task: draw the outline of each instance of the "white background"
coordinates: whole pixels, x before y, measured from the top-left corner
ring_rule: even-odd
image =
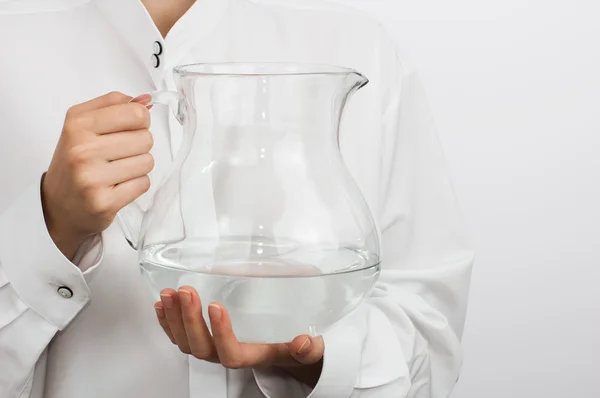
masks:
[[[452,398],[600,398],[600,2],[596,0],[337,0],[365,9],[383,22],[419,70],[429,98],[462,206],[477,245],[478,253],[464,343],[466,354],[463,374]]]

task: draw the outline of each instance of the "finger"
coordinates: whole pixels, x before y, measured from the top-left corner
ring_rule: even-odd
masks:
[[[100,109],[95,110],[86,115],[91,123],[88,129],[97,134],[104,134],[142,129],[148,129],[150,126],[150,114],[148,109],[143,104],[137,103],[127,103],[115,105]]]
[[[150,178],[145,174],[144,176],[133,179],[118,184],[113,187],[114,208],[121,209],[138,198],[150,188]]]
[[[182,319],[191,353],[195,357],[203,360],[216,361],[217,359],[216,350],[213,344],[213,340],[202,314],[202,307],[200,298],[196,290],[192,287],[184,286],[179,289],[179,296],[182,307]]]
[[[237,340],[233,332],[228,315],[222,306],[215,303],[211,303],[208,308],[211,326],[213,334],[213,339],[217,352],[220,363],[227,368],[236,369],[243,367],[244,365],[240,343]]]
[[[77,105],[73,106],[69,111],[72,115],[74,115],[92,111],[95,110],[120,104],[125,104],[129,102],[132,98],[132,97],[122,93],[114,91],[101,96]]]
[[[181,351],[187,354],[191,353],[183,323],[180,302],[177,292],[172,289],[165,289],[160,294],[161,299],[165,312],[169,327],[176,343]]]
[[[287,349],[284,345],[277,345],[240,343],[233,332],[230,318],[224,307],[216,303],[209,304],[209,313],[213,335],[213,339],[221,364],[228,368],[234,369],[250,367],[258,367],[269,366],[277,361],[279,356],[288,356]]]
[[[153,145],[153,138],[151,133],[146,129],[141,129],[139,130],[103,135],[99,141],[99,154],[101,158],[108,161],[112,161],[149,153]]]
[[[312,337],[307,335],[303,335],[295,338],[291,343],[287,344],[290,354],[298,363],[306,365],[318,363],[322,359],[324,352],[324,342],[322,337]]]
[[[152,155],[148,153],[139,155],[117,160],[110,162],[104,166],[103,174],[106,179],[106,184],[111,185],[115,185],[129,180],[147,175],[151,172],[154,166],[154,159]]]
[[[154,307],[155,309],[158,321],[163,330],[173,344],[175,344],[175,340],[169,326],[164,309],[162,302],[158,301],[160,302],[155,303]]]

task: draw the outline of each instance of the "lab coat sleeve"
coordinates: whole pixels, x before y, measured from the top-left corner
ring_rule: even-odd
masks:
[[[377,215],[382,235],[382,272],[373,292],[357,310],[324,335],[325,345],[324,364],[320,379],[313,391],[299,388],[294,380],[262,370],[255,372],[258,385],[268,398],[291,397],[289,391],[294,391],[294,397],[327,398],[448,398],[458,378],[462,360],[460,343],[465,317],[473,256],[465,231],[436,131],[419,80],[414,70],[407,67],[395,56],[394,66],[383,72],[392,76],[388,81],[389,99],[382,112],[382,132],[383,136],[380,205]]]
[[[93,237],[84,243],[74,258],[79,267],[68,260],[56,247],[47,232],[41,205],[40,184],[37,180],[0,214],[0,397],[36,398],[34,384],[43,383],[43,373],[33,371],[45,368],[45,350],[56,333],[65,328],[90,300],[90,292],[85,278],[90,278],[102,258],[102,240],[100,236]],[[60,287],[68,287],[73,293],[72,298],[65,298],[57,292]]]

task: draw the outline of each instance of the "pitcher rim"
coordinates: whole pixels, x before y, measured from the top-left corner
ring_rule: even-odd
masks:
[[[335,65],[312,63],[276,62],[220,62],[218,63],[194,63],[179,65],[173,68],[173,72],[183,77],[192,76],[225,76],[258,77],[291,76],[348,75],[356,75],[363,79],[368,80],[363,74],[354,69]],[[274,72],[262,71],[257,71],[247,72],[253,68],[259,69],[262,68],[270,69]],[[222,71],[207,71],[208,68],[222,69]]]

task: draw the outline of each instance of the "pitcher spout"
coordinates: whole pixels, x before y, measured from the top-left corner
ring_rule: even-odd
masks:
[[[347,85],[347,91],[348,95],[350,95],[367,85],[369,83],[369,79],[365,76],[358,72],[354,71],[347,75],[346,79]]]

